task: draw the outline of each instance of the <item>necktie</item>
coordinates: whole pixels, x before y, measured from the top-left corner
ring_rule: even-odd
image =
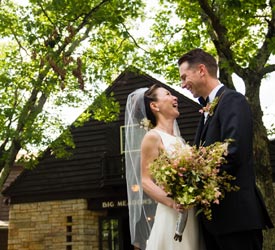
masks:
[[[207,115],[207,113],[203,112],[202,115],[199,127],[199,137],[201,140],[201,135],[204,125],[206,121]],[[205,100],[203,97],[201,97],[198,99],[200,103],[203,106],[201,107],[205,107],[209,101],[209,97],[208,96]]]
[[[204,107],[206,106],[209,101],[209,97],[208,96],[205,100],[203,97],[201,97],[198,99],[200,104]]]

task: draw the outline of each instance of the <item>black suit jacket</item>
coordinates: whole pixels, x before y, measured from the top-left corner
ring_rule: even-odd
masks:
[[[269,228],[273,226],[260,193],[255,184],[255,177],[253,163],[253,131],[252,116],[250,108],[246,100],[245,96],[233,90],[223,87],[216,93],[220,98],[213,115],[208,117],[204,125],[202,120],[198,128],[195,140],[196,145],[209,145],[217,141],[223,141],[228,138],[235,140],[229,144],[229,153],[227,159],[227,163],[220,168],[237,178],[233,183],[240,187],[240,191],[227,193],[219,205],[212,205],[212,214],[213,218],[210,222],[202,214],[202,221],[207,230],[214,234],[223,234],[233,232],[257,229]],[[204,119],[203,114],[201,119]]]

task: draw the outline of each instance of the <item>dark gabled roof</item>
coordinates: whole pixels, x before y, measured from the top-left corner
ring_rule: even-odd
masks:
[[[35,169],[31,170],[24,170],[14,183],[4,190],[3,194],[10,197],[12,203],[18,203],[39,201],[82,198],[115,197],[119,195],[126,195],[125,181],[121,176],[117,182],[112,179],[109,181],[104,179],[103,163],[108,165],[110,169],[121,167],[121,159],[119,141],[120,126],[124,124],[124,114],[125,106],[128,94],[138,88],[151,86],[156,83],[163,85],[170,90],[172,94],[178,97],[179,107],[181,114],[178,120],[179,125],[182,135],[187,141],[192,142],[194,137],[195,131],[200,115],[198,111],[200,106],[195,102],[176,91],[170,87],[145,74],[138,72],[124,71],[105,92],[108,95],[114,92],[114,97],[120,104],[120,114],[118,120],[108,124],[91,119],[81,127],[71,127],[73,138],[76,146],[70,159],[58,159],[53,156],[47,151]]]

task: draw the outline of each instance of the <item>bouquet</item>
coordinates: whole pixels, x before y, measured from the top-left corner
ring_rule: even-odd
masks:
[[[217,142],[208,146],[202,146],[198,147],[194,146],[180,144],[176,144],[171,152],[163,151],[155,161],[150,164],[150,171],[157,185],[161,186],[168,195],[170,197],[174,199],[176,203],[180,204],[185,210],[195,206],[199,208],[197,214],[203,212],[207,219],[211,220],[212,216],[211,209],[211,204],[219,204],[220,200],[224,197],[225,193],[231,191],[237,191],[239,187],[231,185],[231,181],[235,179],[235,178],[224,171],[220,171],[220,166],[226,162],[225,156],[228,154],[228,147],[230,140],[223,142]],[[186,213],[180,213],[174,239],[181,241],[182,234],[187,220],[187,210]]]

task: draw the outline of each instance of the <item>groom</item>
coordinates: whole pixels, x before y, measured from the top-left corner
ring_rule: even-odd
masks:
[[[215,99],[209,113],[209,109],[205,108],[197,132],[195,140],[196,145],[202,145],[207,146],[217,141],[223,141],[226,139],[233,139],[229,146],[229,153],[227,159],[227,164],[222,165],[221,169],[236,177],[235,183],[241,190],[234,192],[226,193],[225,198],[217,205],[212,205],[212,213],[213,217],[211,221],[202,216],[201,221],[207,250],[261,250],[263,241],[262,230],[273,227],[262,198],[255,184],[255,175],[253,171],[253,128],[251,111],[245,97],[241,94],[235,91],[228,89],[218,81],[217,74],[218,66],[213,56],[200,49],[194,49],[180,57],[178,61],[180,75],[182,83],[182,88],[185,88],[191,92],[193,96],[201,101],[208,99],[210,103]]]

